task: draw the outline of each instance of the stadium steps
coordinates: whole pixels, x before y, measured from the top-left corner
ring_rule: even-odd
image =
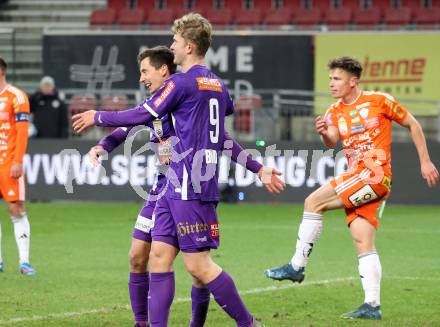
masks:
[[[89,28],[89,18],[92,11],[97,8],[106,6],[107,0],[38,0],[10,0],[0,8],[0,55],[7,60],[10,67],[8,79],[19,87],[30,93],[35,91],[43,74],[42,67],[42,37],[44,29],[69,29],[80,30]],[[12,63],[13,55],[12,47],[15,41],[15,56],[16,62]],[[4,30],[2,34],[2,29],[9,29],[14,30],[15,40],[12,34]]]
[[[59,11],[61,10],[68,11],[72,11],[76,10],[80,6],[83,10],[87,10],[91,11],[98,6],[106,7],[106,1],[104,0],[99,1],[95,0],[78,0],[72,1],[42,0],[38,1],[32,0],[13,0],[8,6],[12,9],[33,10],[41,10],[42,7],[49,7],[53,10]]]
[[[10,10],[0,13],[0,20],[6,22],[8,21],[17,23],[20,22],[46,22],[50,21],[61,22],[89,22],[90,12],[89,10],[64,11],[62,10],[57,11],[55,10],[26,10],[18,9],[16,10]]]

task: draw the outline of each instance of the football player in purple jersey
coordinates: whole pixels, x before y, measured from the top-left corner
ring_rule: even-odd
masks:
[[[129,288],[131,301],[137,325],[141,326],[145,325],[148,318],[146,301],[149,281],[147,271],[147,264],[151,246],[151,229],[154,223],[152,219],[157,196],[163,191],[165,176],[159,173],[158,180],[150,194],[150,198],[146,202],[138,217],[133,234],[132,246],[129,254],[130,258],[131,268]],[[138,58],[141,68],[141,81],[149,88],[151,93],[155,93],[169,76],[171,72],[175,69],[169,61],[169,56],[161,46],[144,51]],[[191,326],[203,326],[209,303],[210,290],[195,277],[195,284],[191,292],[193,303]],[[174,131],[169,122],[169,116],[165,114],[162,118],[146,124],[154,130],[154,135],[152,141],[158,144],[159,153],[170,153],[169,144],[165,139],[174,135]],[[264,167],[246,154],[240,146],[225,133],[224,140],[229,142],[231,149],[231,160],[241,163],[248,169],[262,176],[264,171],[271,173],[270,168]],[[92,148],[91,155],[96,160],[100,152],[105,151],[110,152],[125,140],[131,127],[123,127],[116,130],[100,142],[98,146]],[[278,192],[282,187],[282,182],[273,175],[265,185],[271,191]],[[174,248],[175,242],[164,242],[166,246],[165,251],[169,250],[171,258],[178,252]],[[167,57],[161,61],[154,57],[154,51],[162,51],[162,57]],[[196,229],[206,229],[205,225],[196,223],[194,225]],[[179,229],[181,234],[183,229],[181,224]],[[172,249],[166,248],[171,243]],[[216,228],[213,233],[219,233]]]

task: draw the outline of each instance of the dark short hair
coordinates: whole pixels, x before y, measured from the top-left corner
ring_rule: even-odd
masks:
[[[339,57],[332,60],[328,63],[328,66],[329,70],[337,69],[338,68],[350,73],[358,78],[360,78],[362,74],[362,70],[363,70],[361,63],[356,59],[352,57],[344,56],[343,57]]]
[[[0,58],[0,69],[4,72],[6,72],[7,68],[7,64],[5,60],[1,57]]]
[[[145,58],[149,58],[151,64],[154,68],[159,69],[163,65],[167,65],[169,70],[170,74],[174,74],[176,72],[177,66],[174,62],[174,55],[168,47],[164,46],[157,46],[155,47],[146,49],[139,53],[137,58],[139,65]]]

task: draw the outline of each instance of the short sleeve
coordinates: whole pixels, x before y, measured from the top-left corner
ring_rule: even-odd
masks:
[[[399,123],[402,123],[408,113],[407,109],[400,105],[391,95],[384,93],[382,95],[382,100],[383,102],[381,107],[385,116],[391,120],[395,121]]]
[[[30,108],[29,101],[27,95],[23,92],[15,88],[13,92],[14,96],[12,99],[13,108],[15,116],[15,121],[18,122],[28,122],[29,120]]]
[[[326,112],[324,117],[328,126],[333,126],[337,127],[337,120],[335,112],[337,110],[333,104]]]

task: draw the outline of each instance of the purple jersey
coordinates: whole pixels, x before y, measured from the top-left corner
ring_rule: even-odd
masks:
[[[113,112],[98,112],[95,116],[95,122],[97,126],[131,126],[145,124],[159,117],[170,114],[178,142],[174,145],[174,152],[169,177],[171,182],[167,194],[172,198],[185,200],[198,199],[205,201],[219,201],[217,164],[219,152],[222,150],[225,139],[224,122],[225,116],[233,113],[234,109],[232,100],[223,82],[213,73],[204,66],[195,65],[186,73],[175,74],[165,82],[164,86],[151,98],[132,110]],[[253,164],[251,171],[257,170],[262,166]]]
[[[146,124],[146,125],[152,129],[150,136],[150,141],[158,144],[160,139],[166,139],[170,137],[175,135],[169,116],[166,115],[162,117]],[[111,133],[99,141],[98,145],[103,147],[106,152],[111,152],[117,147],[125,141],[133,127],[119,127]]]

